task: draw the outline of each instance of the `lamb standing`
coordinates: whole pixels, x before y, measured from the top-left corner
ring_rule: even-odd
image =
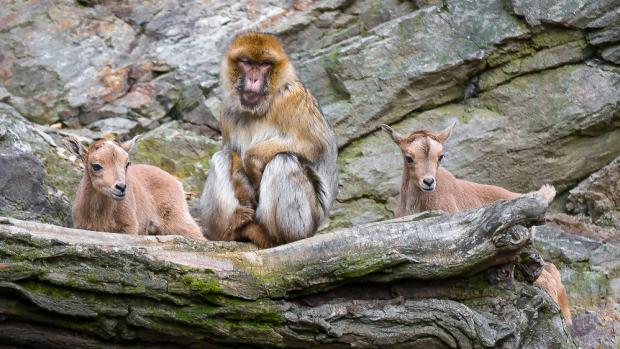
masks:
[[[83,176],[80,182],[72,208],[72,217],[75,228],[138,235],[166,235],[175,234],[198,240],[206,240],[189,213],[181,183],[171,175],[155,166],[137,164],[130,166],[129,155],[140,136],[136,136],[131,140],[121,144],[108,140],[98,140],[91,145],[87,151],[76,138],[70,137],[64,139],[65,147],[81,159],[85,166]]]
[[[428,210],[440,210],[452,213],[481,206],[499,200],[509,200],[524,195],[532,195],[537,194],[550,204],[556,194],[554,186],[544,185],[536,192],[525,194],[514,193],[498,186],[481,184],[458,179],[440,165],[444,155],[443,143],[450,137],[455,123],[438,133],[425,130],[413,131],[407,135],[402,135],[387,125],[381,126],[399,147],[404,157],[402,184],[395,216],[399,217]],[[572,323],[566,291],[561,281],[559,272],[553,264],[547,263],[539,277],[534,284],[543,289],[552,297],[559,306],[568,325]]]

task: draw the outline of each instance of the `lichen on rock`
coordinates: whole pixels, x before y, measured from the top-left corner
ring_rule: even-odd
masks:
[[[209,167],[210,158],[218,149],[218,143],[191,130],[183,129],[181,124],[174,120],[144,134],[137,146],[135,153],[131,155],[132,162],[150,164],[161,168],[183,181],[185,191],[195,197],[200,195]]]

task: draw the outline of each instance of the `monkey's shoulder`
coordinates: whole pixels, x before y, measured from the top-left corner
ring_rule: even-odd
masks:
[[[286,99],[292,100],[296,100],[300,102],[310,99],[313,107],[318,107],[318,102],[314,97],[311,92],[300,80],[296,79],[288,82],[280,89],[279,97]]]
[[[291,117],[311,118],[321,122],[325,119],[322,110],[317,100],[300,80],[294,80],[284,85],[275,99],[274,99],[268,116],[275,118],[285,118],[290,120]]]

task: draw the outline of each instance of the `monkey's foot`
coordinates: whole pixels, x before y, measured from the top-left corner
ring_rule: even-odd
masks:
[[[238,240],[239,238],[243,238],[243,235],[241,233],[245,226],[254,221],[255,217],[255,210],[251,207],[245,206],[241,206],[236,209],[231,218],[230,226],[228,230],[231,236],[232,240]]]
[[[256,222],[252,222],[244,227],[241,232],[241,236],[249,240],[255,244],[260,248],[268,248],[274,245],[273,244],[268,235],[266,231]]]

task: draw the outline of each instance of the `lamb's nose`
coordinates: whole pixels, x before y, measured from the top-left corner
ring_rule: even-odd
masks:
[[[423,181],[424,184],[430,187],[431,186],[433,185],[435,180],[431,177],[426,177],[428,178],[424,178]]]
[[[115,183],[115,188],[121,192],[125,192],[126,188],[126,184],[124,183],[117,183],[116,185]]]

